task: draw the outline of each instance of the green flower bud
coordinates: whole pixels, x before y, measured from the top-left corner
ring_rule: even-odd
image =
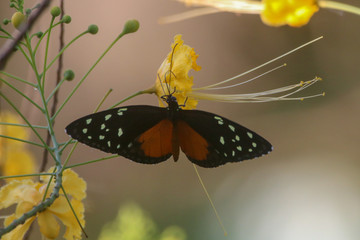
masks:
[[[93,24],[88,27],[88,32],[91,34],[96,34],[98,31],[98,26]]]
[[[135,20],[129,20],[125,23],[123,31],[124,35],[125,34],[136,32],[139,28],[139,23],[138,21],[134,19]]]
[[[6,25],[10,23],[12,21],[10,20],[5,18],[4,20],[3,18],[3,24]]]
[[[25,10],[26,16],[29,16],[31,14],[32,10],[28,8]]]
[[[12,8],[16,8],[16,4],[14,3],[10,3],[9,7]]]
[[[39,31],[41,32],[37,32],[35,35],[39,38],[41,38],[43,34],[43,32]]]
[[[63,16],[63,18],[61,20],[63,23],[68,24],[70,23],[72,19],[71,18],[69,15],[67,15]]]
[[[25,22],[26,18],[24,14],[20,12],[15,12],[12,17],[11,20],[11,21],[13,25],[16,29],[19,29],[24,22]]]
[[[75,75],[73,71],[71,70],[67,70],[64,72],[64,76],[65,80],[70,81],[74,79]]]
[[[51,8],[50,12],[53,17],[56,17],[60,15],[61,13],[61,9],[57,6],[53,6],[55,7]]]

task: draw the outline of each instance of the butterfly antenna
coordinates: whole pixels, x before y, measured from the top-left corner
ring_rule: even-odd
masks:
[[[159,82],[160,80],[160,85],[163,91],[164,95],[166,95],[165,92],[165,90],[162,83],[160,75],[158,73]],[[166,73],[165,75],[165,83],[166,81]]]
[[[170,65],[169,72],[170,72],[169,83],[167,85],[169,95],[172,95],[174,92],[171,93],[170,90],[171,78],[173,74],[174,74],[175,78],[176,77],[175,75],[172,71],[173,63],[173,59],[176,46],[177,48],[178,43],[176,43],[172,50]],[[166,80],[166,73],[165,76],[165,83],[167,83]]]

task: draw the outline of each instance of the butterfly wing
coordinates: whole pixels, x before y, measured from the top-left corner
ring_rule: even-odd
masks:
[[[167,119],[167,109],[153,106],[139,105],[135,106],[129,106],[112,109],[88,115],[73,122],[66,127],[66,132],[73,138],[91,147],[99,149],[105,152],[114,153],[130,159],[136,162],[153,164],[164,161],[172,155],[172,146],[171,142],[173,125],[171,121]]]
[[[225,118],[208,112],[196,110],[180,110],[177,125],[179,142],[182,150],[193,163],[203,167],[216,167],[224,164],[228,162],[237,162],[262,156],[272,151],[272,145],[266,140],[254,132],[234,122]]]

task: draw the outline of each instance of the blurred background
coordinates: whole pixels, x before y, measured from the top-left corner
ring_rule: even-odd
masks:
[[[185,231],[188,239],[206,239],[289,240],[312,239],[317,240],[360,239],[360,124],[360,45],[360,16],[323,9],[316,13],[307,25],[301,28],[281,27],[276,28],[264,25],[258,15],[238,15],[231,13],[218,13],[171,24],[161,25],[157,23],[159,18],[189,10],[183,3],[167,0],[106,0],[101,2],[92,0],[65,1],[65,12],[72,17],[72,23],[65,26],[65,41],[69,41],[92,24],[99,25],[99,33],[95,35],[86,35],[71,46],[64,54],[64,69],[72,69],[76,75],[74,81],[65,83],[60,92],[60,103],[123,28],[123,24],[129,19],[139,19],[140,27],[137,33],[126,36],[117,43],[90,75],[58,117],[55,128],[61,141],[69,139],[64,132],[65,126],[74,120],[91,112],[110,88],[114,90],[104,104],[103,109],[138,91],[151,87],[155,82],[157,69],[170,50],[170,45],[175,34],[182,34],[185,43],[194,48],[199,57],[197,62],[203,69],[198,72],[192,72],[195,88],[215,83],[251,69],[319,36],[325,38],[241,79],[248,79],[287,62],[287,67],[265,76],[249,84],[226,92],[244,93],[257,92],[309,80],[319,75],[323,80],[298,95],[303,96],[326,92],[326,96],[300,101],[236,104],[199,101],[198,109],[210,111],[231,119],[259,133],[273,144],[275,150],[265,157],[210,169],[199,168],[199,172],[215,204],[229,235],[225,237],[191,164],[183,154],[176,164],[172,160],[156,165],[142,165],[121,157],[73,169],[88,183],[86,203],[86,231],[90,239],[97,239],[105,223],[115,219],[119,208],[130,202],[135,203],[151,217],[160,231],[171,225],[177,225]],[[81,144],[71,159],[71,165],[109,155]],[[35,76],[28,74],[28,67],[20,54],[14,54],[8,63],[6,71],[30,79]],[[42,123],[42,116],[14,94],[13,98],[33,123]],[[143,95],[127,102],[126,105],[144,104],[158,105],[155,95]],[[47,11],[33,28],[34,33],[48,27],[50,15]],[[10,18],[13,12],[8,9],[8,1],[0,1],[0,16]],[[53,57],[58,50],[57,37],[55,32],[51,48]],[[35,99],[39,96],[34,90],[29,88],[26,92]],[[360,6],[358,0],[345,0],[341,2]],[[43,153],[38,149],[33,149],[40,162]],[[26,7],[32,7],[36,2],[26,0]],[[38,239],[35,228],[35,234],[29,239]],[[11,108],[3,103],[3,108]],[[55,67],[52,72],[55,80]]]

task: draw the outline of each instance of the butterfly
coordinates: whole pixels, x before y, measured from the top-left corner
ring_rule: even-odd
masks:
[[[262,156],[272,151],[272,144],[256,133],[224,117],[209,112],[197,110],[183,110],[172,93],[162,97],[167,104],[167,108],[145,105],[123,106],[88,115],[74,121],[66,127],[66,132],[73,138],[91,147],[107,152],[117,154],[139,163],[152,164],[163,162],[173,156],[174,162],[179,159],[180,148],[192,163],[207,168],[217,167],[230,162],[237,162]]]

